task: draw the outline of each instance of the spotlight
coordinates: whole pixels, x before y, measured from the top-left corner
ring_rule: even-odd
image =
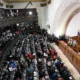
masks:
[[[29,15],[32,15],[34,13],[31,11],[29,11]]]
[[[17,12],[19,12],[18,9]]]
[[[16,25],[17,26],[19,26],[18,22]]]

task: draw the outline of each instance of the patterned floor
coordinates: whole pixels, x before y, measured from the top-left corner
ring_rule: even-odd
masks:
[[[56,44],[52,43],[51,46],[55,49],[58,54],[58,55],[62,60],[62,61],[67,68],[68,68],[75,79],[76,80],[80,80],[80,74],[79,73],[75,68],[70,62],[68,59],[59,48]]]

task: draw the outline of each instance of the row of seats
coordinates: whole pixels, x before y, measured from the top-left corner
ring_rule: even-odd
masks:
[[[15,47],[16,47],[17,50],[17,47],[18,46],[14,46],[13,48],[10,52],[11,53],[7,54],[7,56],[5,60],[4,65],[2,72],[3,76],[2,74],[0,79],[3,80],[14,80],[14,78],[16,74],[19,70],[18,68],[17,68],[19,63],[18,62],[18,58],[19,58],[21,57],[17,55],[19,54],[12,53],[15,48],[14,48],[14,47]],[[3,74],[3,72],[4,72],[4,73]]]
[[[7,30],[1,34],[0,37],[0,51],[2,51],[5,45],[12,39],[13,39],[14,34],[11,34],[13,33],[9,30]]]
[[[4,63],[0,77],[0,80],[74,80],[71,74],[68,69],[64,66],[64,62],[63,64],[61,60],[57,55],[57,54],[55,50],[51,48],[50,43],[49,44],[47,36],[44,36],[39,34],[33,35],[35,34],[27,34],[29,35],[25,35],[24,34],[22,39],[17,41],[13,47],[7,55],[7,56]]]

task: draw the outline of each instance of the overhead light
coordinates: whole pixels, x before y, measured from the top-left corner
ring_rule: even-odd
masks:
[[[17,12],[19,12],[18,9]]]
[[[32,15],[34,13],[31,11],[29,11],[29,15]]]
[[[18,22],[16,25],[17,26],[19,26]]]

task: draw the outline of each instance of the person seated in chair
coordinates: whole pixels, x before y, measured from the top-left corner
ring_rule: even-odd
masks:
[[[69,46],[73,46],[72,45],[73,40],[70,38],[69,37],[68,44]]]
[[[10,71],[16,70],[17,69],[14,65],[13,63],[11,66],[10,64],[8,70],[9,68],[9,72]]]
[[[51,77],[52,80],[57,80],[58,79],[58,75],[55,73],[53,73]]]
[[[10,60],[9,64],[12,68],[16,68],[16,64],[15,64],[14,60]]]
[[[34,60],[34,55],[31,53],[29,53],[28,56],[32,63],[33,58]]]
[[[72,43],[72,47],[75,47],[76,43],[77,43],[76,40],[73,40]]]
[[[40,80],[45,80],[45,69],[41,69],[39,73]]]
[[[50,47],[50,52],[51,56],[54,56],[55,53],[53,49],[51,48]]]
[[[58,80],[64,80],[60,77],[58,77]]]
[[[55,61],[57,58],[57,56],[55,55],[51,58]]]

